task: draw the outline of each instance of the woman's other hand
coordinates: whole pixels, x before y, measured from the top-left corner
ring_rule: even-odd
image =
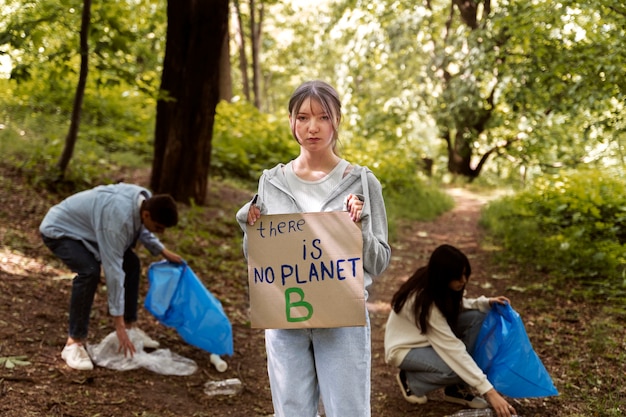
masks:
[[[363,211],[364,202],[359,199],[359,197],[353,194],[349,194],[346,201],[347,209],[350,215],[351,219],[355,222],[361,221],[362,210]]]
[[[497,417],[509,417],[516,416],[517,414],[513,406],[508,403],[494,388],[485,393],[487,400],[490,404],[496,413]]]
[[[259,208],[256,204],[258,198],[257,194],[252,201],[250,205],[247,217],[248,224],[252,226],[261,216],[261,212]]]
[[[497,303],[498,304],[502,305],[511,304],[509,299],[507,297],[503,296],[496,296],[498,297],[489,298],[489,305],[492,306]]]

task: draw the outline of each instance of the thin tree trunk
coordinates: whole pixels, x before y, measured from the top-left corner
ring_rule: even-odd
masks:
[[[256,22],[256,4],[255,0],[249,0],[250,8],[250,27],[252,50],[252,62],[253,78],[252,82],[254,95],[254,105],[257,109],[261,109],[260,88],[260,67],[259,56],[261,29],[260,29],[263,16],[263,3],[261,3],[259,14],[259,23]]]
[[[219,88],[220,100],[231,101],[232,97],[232,80],[231,73],[230,50],[230,31],[227,26],[226,34],[224,37],[220,59],[220,86]]]
[[[89,50],[88,41],[90,21],[90,16],[91,0],[83,0],[83,6],[80,35],[80,52],[81,60],[79,78],[74,99],[73,107],[69,131],[66,137],[64,149],[57,164],[59,172],[59,180],[63,179],[70,161],[73,155],[78,133],[82,111],[82,107],[88,74],[88,60]]]
[[[245,44],[246,44],[245,39],[246,39],[244,31],[243,21],[241,13],[240,4],[238,0],[234,0],[235,9],[236,9],[238,25],[239,41],[239,63],[241,75],[242,79],[243,91],[245,97],[248,102],[250,101],[250,90],[248,72],[248,65]]]

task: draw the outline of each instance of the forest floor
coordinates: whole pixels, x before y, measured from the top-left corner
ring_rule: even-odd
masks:
[[[189,376],[167,376],[142,368],[125,372],[98,367],[89,372],[70,370],[59,356],[66,336],[67,308],[71,285],[71,274],[52,257],[41,243],[37,230],[44,213],[59,197],[29,187],[15,170],[0,165],[0,352],[0,358],[18,357],[10,363],[0,363],[0,415],[7,417],[49,416],[54,417],[116,417],[221,416],[266,417],[273,413],[266,369],[263,331],[248,326],[244,259],[241,263],[242,272],[212,276],[207,285],[222,301],[233,326],[234,355],[225,358],[230,368],[221,374],[210,365],[208,354],[184,342],[175,331],[160,324],[144,309],[140,310],[139,326],[166,348],[196,362],[199,370]],[[532,399],[511,399],[521,417],[580,416],[624,416],[626,395],[623,353],[626,346],[623,321],[615,326],[614,319],[603,313],[602,306],[581,303],[559,295],[564,293],[544,284],[545,277],[536,272],[527,273],[514,264],[504,269],[493,261],[495,248],[485,243],[479,223],[480,209],[490,198],[461,189],[450,189],[457,206],[433,221],[409,223],[403,226],[392,244],[392,261],[389,269],[372,284],[368,303],[372,328],[372,417],[391,417],[411,415],[443,417],[460,410],[460,406],[443,402],[441,391],[432,392],[426,405],[413,405],[404,401],[394,379],[397,370],[384,363],[383,335],[391,297],[395,290],[417,267],[425,264],[431,251],[441,243],[450,243],[462,249],[470,257],[473,273],[468,288],[469,295],[506,295],[521,315],[534,348],[551,375],[561,395],[553,397]],[[107,314],[104,294],[99,293],[94,306],[90,330],[90,343],[97,343],[113,330]],[[207,381],[238,377],[243,383],[243,392],[233,396],[208,396],[203,390]],[[212,189],[211,200],[232,206],[232,211],[221,214],[234,219],[234,211],[250,196],[222,185]],[[208,242],[212,245],[231,245],[226,235],[223,242]],[[623,405],[603,410],[603,403],[618,404]],[[143,280],[142,297],[146,294],[148,283]],[[207,215],[218,215],[208,204]]]

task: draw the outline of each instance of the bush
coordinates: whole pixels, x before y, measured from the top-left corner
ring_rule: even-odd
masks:
[[[626,183],[618,178],[608,176],[596,171],[578,171],[573,173],[541,178],[530,189],[491,203],[483,211],[481,223],[496,240],[515,258],[521,262],[527,262],[563,277],[573,277],[588,282],[600,283],[606,280],[620,286],[625,285],[626,267]]]
[[[237,102],[233,103],[221,102],[218,106],[214,126],[212,144],[211,175],[227,177],[232,176],[245,180],[257,181],[264,169],[269,168],[280,162],[286,162],[294,158],[300,153],[297,142],[293,139],[289,128],[287,116],[282,119],[259,112],[252,104],[245,102]]]

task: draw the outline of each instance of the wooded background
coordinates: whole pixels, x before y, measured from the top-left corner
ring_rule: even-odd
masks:
[[[390,229],[390,245],[410,253],[406,274],[420,262],[420,249],[440,238],[466,239],[463,214],[447,213],[455,203],[445,189],[453,187],[492,197],[481,211],[480,223],[479,250],[500,272],[485,277],[485,290],[504,288],[527,307],[529,330],[557,373],[561,397],[538,408],[538,415],[621,417],[624,413],[624,324],[626,320],[626,186],[625,173],[626,7],[622,0],[334,0],[141,0],[0,0],[0,193],[0,267],[9,259],[20,259],[20,264],[46,265],[55,261],[34,259],[45,255],[36,226],[48,207],[75,192],[104,183],[139,180],[157,192],[169,192],[178,200],[182,220],[164,238],[224,300],[241,328],[237,334],[260,375],[264,366],[247,329],[247,270],[241,252],[241,232],[233,216],[254,193],[262,170],[297,157],[298,147],[288,127],[287,101],[293,90],[304,80],[323,79],[337,87],[344,104],[339,149],[346,160],[370,167],[382,183]],[[50,322],[59,320],[47,296],[61,284],[37,268],[4,282],[4,304],[12,319],[0,324],[6,336],[0,364],[11,355],[39,355],[42,346],[46,365],[57,348]],[[48,413],[68,411],[88,397],[98,405],[126,388],[116,377],[99,379],[100,393],[68,376],[63,383],[56,367],[25,367],[24,376],[41,369],[50,374],[43,378],[57,393],[33,387]],[[169,379],[164,390],[183,403],[190,383],[181,381],[178,391]],[[152,412],[131,390],[124,408]],[[20,396],[31,408],[32,394],[10,387],[7,405]],[[431,238],[420,225],[436,218],[437,238]],[[131,379],[138,392],[154,390]],[[247,392],[265,393],[265,382]],[[394,381],[388,392],[399,395]],[[377,398],[399,401],[385,393]]]
[[[66,138],[71,149],[76,136],[95,136],[83,126],[107,128],[118,115],[105,114],[103,94],[110,105],[128,108],[130,99],[139,109],[127,109],[128,118],[144,117],[134,132],[117,132],[115,143],[124,142],[123,134],[135,134],[132,140],[154,145],[152,186],[156,191],[171,192],[179,199],[203,202],[212,153],[213,120],[218,100],[251,102],[260,112],[285,119],[288,96],[301,81],[314,78],[325,79],[337,87],[344,100],[345,119],[342,138],[350,155],[361,161],[384,163],[366,155],[389,155],[388,162],[407,161],[411,166],[422,164],[429,174],[434,169],[474,179],[488,169],[503,178],[523,178],[558,169],[594,165],[624,167],[624,97],[626,54],[622,45],[626,7],[620,0],[571,1],[444,0],[410,1],[263,1],[259,0],[163,1],[26,1],[4,0],[0,28],[0,55],[11,58],[7,75],[14,81],[10,104],[30,105],[34,111],[70,114],[73,103],[76,132],[70,131]],[[66,149],[57,166],[64,173],[72,153]]]
[[[414,216],[433,217],[451,206],[439,187],[456,182],[523,191],[501,208],[491,208],[485,221],[515,253],[546,265],[558,260],[557,269],[586,276],[608,275],[624,284],[626,205],[624,197],[626,51],[622,44],[625,36],[626,7],[621,0],[576,1],[522,0],[376,0],[372,1],[238,0],[177,1],[5,0],[0,3],[0,53],[3,75],[0,81],[0,135],[3,154],[16,156],[25,175],[51,189],[70,181],[75,189],[87,186],[103,172],[115,181],[117,163],[150,165],[152,191],[170,193],[182,204],[205,205],[210,178],[230,178],[254,185],[263,169],[295,157],[298,148],[289,131],[286,104],[291,93],[302,81],[321,78],[336,86],[343,99],[344,115],[340,135],[342,155],[348,160],[371,167],[382,182],[391,219]],[[533,222],[521,232],[510,225]],[[546,243],[528,245],[534,239]]]

